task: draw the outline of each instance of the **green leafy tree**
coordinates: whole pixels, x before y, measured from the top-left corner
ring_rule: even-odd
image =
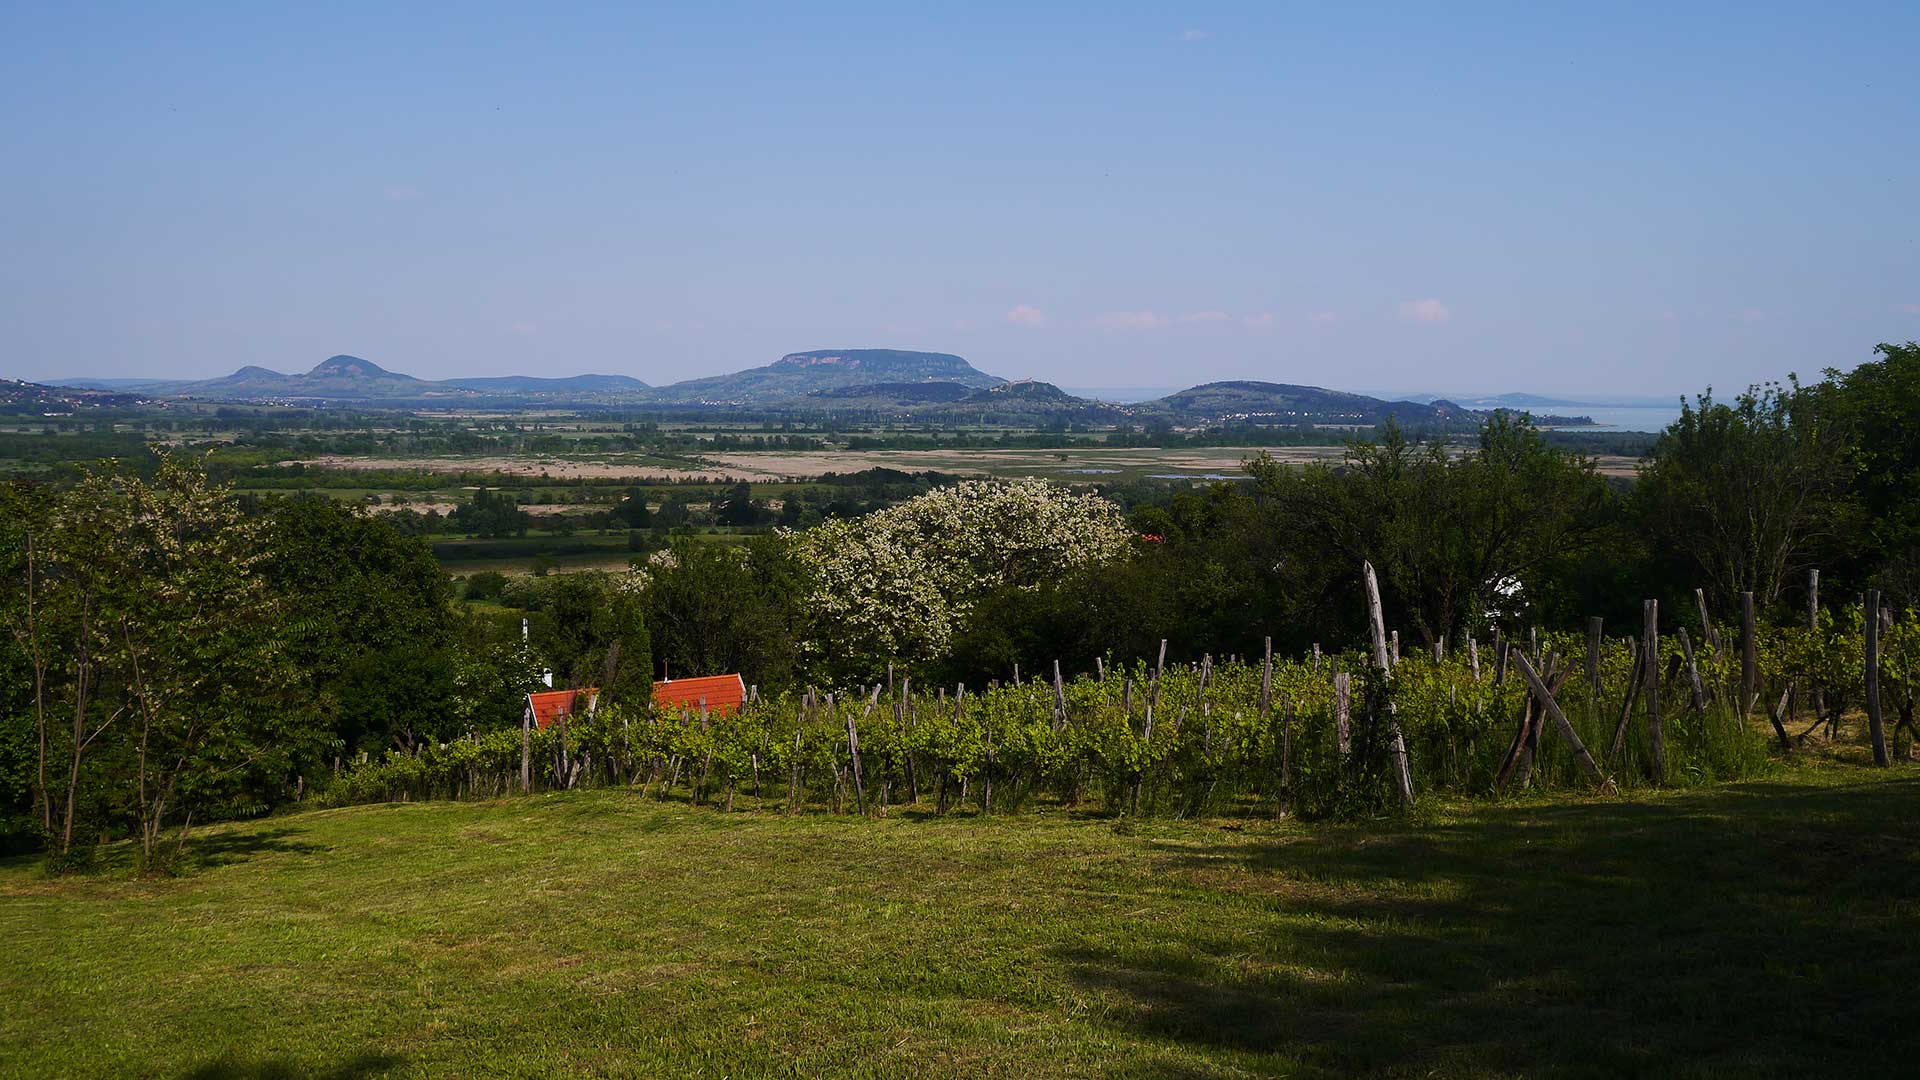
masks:
[[[1862,565],[1855,578],[1871,578],[1888,591],[1890,600],[1902,607],[1920,604],[1920,437],[1920,343],[1877,345],[1877,359],[1860,365],[1849,372],[1828,371],[1829,381],[1819,387],[1822,409],[1845,428],[1851,451],[1847,486],[1859,509],[1853,532],[1862,541],[1858,553]]]
[[[487,538],[498,538],[510,536],[524,536],[531,525],[531,516],[521,509],[510,495],[480,486],[470,500],[456,508],[450,516],[450,521],[456,529]]]
[[[1818,407],[1820,398],[1793,384],[1750,388],[1731,403],[1715,402],[1710,392],[1683,406],[1681,416],[1660,435],[1632,495],[1641,521],[1656,549],[1674,553],[1687,569],[1702,574],[1710,591],[1729,608],[1748,590],[1764,605],[1775,602],[1831,544],[1844,538],[1852,513],[1847,491],[1849,448],[1841,423]]]
[[[263,574],[289,600],[288,659],[298,670],[331,729],[348,748],[377,750],[386,746],[412,747],[425,738],[447,736],[450,684],[448,651],[452,643],[451,584],[423,539],[402,536],[380,517],[330,499],[295,499],[279,505],[265,521]]]
[[[1587,459],[1550,448],[1526,418],[1498,412],[1485,423],[1475,444],[1463,454],[1451,454],[1440,444],[1415,445],[1389,422],[1380,440],[1350,443],[1343,467],[1285,467],[1264,454],[1247,464],[1271,533],[1286,538],[1272,563],[1293,580],[1286,592],[1317,607],[1358,608],[1351,600],[1361,562],[1370,560],[1379,572],[1391,620],[1407,620],[1427,643],[1509,616],[1561,566],[1592,548],[1610,520],[1607,488]]]
[[[739,672],[751,683],[781,682],[791,676],[800,635],[798,601],[803,589],[802,571],[789,542],[778,536],[762,536],[743,546],[684,540],[653,557],[644,568],[644,594],[655,659],[675,676]]]
[[[623,500],[609,513],[612,520],[629,529],[645,529],[651,527],[652,517],[644,490],[638,487],[628,488]]]

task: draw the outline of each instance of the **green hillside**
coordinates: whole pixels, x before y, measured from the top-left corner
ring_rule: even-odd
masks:
[[[1808,768],[1774,782],[1623,800],[1431,808],[1414,824],[1298,827],[1256,822],[1128,822],[1052,811],[1012,817],[829,817],[663,804],[615,790],[488,802],[387,805],[301,814],[206,830],[191,843],[199,864],[181,877],[135,880],[116,870],[52,880],[26,860],[1,865],[0,1075],[45,1077],[784,1076],[1220,1077],[1273,1076],[1898,1075],[1920,1047],[1906,1016],[1914,962],[1920,782],[1904,767],[1888,778]]]
[[[846,387],[911,383],[952,383],[976,390],[998,385],[1005,380],[979,371],[964,359],[954,354],[886,349],[840,349],[790,353],[768,365],[723,375],[689,380],[653,389],[648,399],[672,404],[741,404],[764,405],[794,402],[820,391]]]

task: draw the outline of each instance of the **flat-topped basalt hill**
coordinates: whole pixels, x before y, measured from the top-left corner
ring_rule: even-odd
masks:
[[[1233,423],[1370,425],[1390,419],[1410,425],[1471,427],[1490,414],[1443,400],[1424,402],[1394,400],[1300,384],[1243,380],[1207,382],[1155,400],[1122,404],[1075,396],[1048,382],[1029,378],[1009,379],[982,371],[957,354],[897,349],[853,348],[795,351],[759,367],[653,387],[629,375],[591,374],[557,377],[514,375],[425,380],[352,355],[333,355],[304,373],[289,374],[249,364],[224,377],[202,380],[76,380],[72,385],[156,397],[223,401],[402,408],[579,406],[775,412],[790,415],[835,414],[935,421],[945,418],[973,422],[1052,420],[1108,424],[1162,419],[1179,424]]]

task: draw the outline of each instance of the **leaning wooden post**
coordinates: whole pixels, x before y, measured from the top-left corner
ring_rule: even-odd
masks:
[[[1695,588],[1695,597],[1703,628],[1704,644],[1711,648],[1717,658],[1723,653],[1724,649],[1718,630],[1711,617],[1703,588]]]
[[[1589,715],[1590,721],[1598,715],[1598,700],[1600,677],[1600,657],[1603,638],[1604,620],[1599,616],[1591,616],[1588,621],[1586,676],[1589,688]]]
[[[1057,734],[1063,729],[1066,723],[1066,704],[1064,698],[1064,692],[1062,674],[1058,659],[1053,662],[1054,730]]]
[[[847,727],[851,765],[851,771],[855,786],[857,806],[861,813],[865,812],[862,763],[860,758],[857,728],[853,712],[850,708],[847,714]],[[862,715],[871,714],[879,699],[881,688],[877,683]]]
[[[1363,574],[1366,588],[1376,665],[1383,679],[1391,673],[1391,666],[1384,620],[1384,614],[1375,571],[1370,562],[1363,562]],[[1397,711],[1389,693],[1387,705],[1387,719],[1395,781],[1401,803],[1410,807],[1414,801],[1408,754],[1403,733],[1397,720]]]
[[[1880,659],[1881,593],[1877,589],[1868,591],[1865,613],[1865,702],[1874,761],[1877,766],[1888,767],[1891,763],[1884,731],[1880,695]]]
[[[1706,710],[1704,687],[1696,662],[1694,649],[1688,632],[1684,625],[1678,628],[1677,632],[1684,656],[1692,704],[1693,709],[1704,715]]]
[[[1642,674],[1645,680],[1644,696],[1648,722],[1650,766],[1654,784],[1664,784],[1666,765],[1664,753],[1664,740],[1658,694],[1660,674],[1659,663],[1658,605],[1657,599],[1648,599],[1643,603],[1644,637],[1642,648]]]
[[[1809,570],[1808,624],[1810,632],[1816,639],[1820,630],[1819,603],[1819,569]],[[1809,698],[1814,715],[1818,718],[1825,714],[1824,693],[1816,679],[1809,687]]]
[[[1749,716],[1758,698],[1757,633],[1754,594],[1750,591],[1741,592],[1742,616],[1742,676],[1740,710],[1743,717]]]
[[[1625,639],[1628,647],[1630,659],[1626,690],[1623,697],[1620,713],[1611,747],[1607,755],[1610,762],[1616,761],[1624,749],[1626,736],[1633,708],[1643,682],[1640,654],[1636,639],[1630,637]]]
[[[1467,641],[1472,677],[1477,683],[1481,678],[1481,671],[1477,641],[1473,635],[1469,634]]]
[[[1335,698],[1335,712],[1337,751],[1343,760],[1351,753],[1351,723],[1350,719],[1351,697],[1351,675],[1346,672],[1337,672],[1333,677],[1333,686]]]
[[[1517,654],[1515,660],[1522,676],[1527,683],[1539,705],[1554,722],[1590,778],[1599,789],[1609,794],[1618,793],[1613,783],[1604,776],[1544,682],[1524,654]]]
[[[521,769],[521,785],[523,794],[530,794],[531,785],[530,735],[533,716],[533,711],[530,697],[523,718]]]
[[[1271,637],[1267,636],[1265,640],[1265,657],[1264,661],[1260,695],[1260,707],[1263,719],[1269,714],[1271,706],[1272,671],[1273,667]]]

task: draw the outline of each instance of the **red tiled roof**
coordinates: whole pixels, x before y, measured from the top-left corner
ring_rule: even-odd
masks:
[[[730,713],[738,709],[745,701],[745,685],[738,673],[712,676],[656,681],[653,685],[653,698],[657,706],[666,709],[697,710],[703,701],[709,710],[716,714]]]
[[[535,725],[543,730],[554,722],[561,713],[591,712],[598,693],[597,686],[588,688],[546,691],[527,694],[528,702],[534,714]]]

